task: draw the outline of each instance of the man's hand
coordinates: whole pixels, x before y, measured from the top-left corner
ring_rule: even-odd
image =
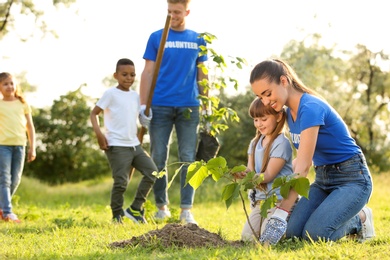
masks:
[[[145,113],[146,105],[141,105],[140,113],[139,116],[139,120],[142,126],[146,128],[147,129],[149,128],[151,119],[152,119],[152,110],[150,107],[149,112],[149,116],[146,116]]]
[[[276,245],[285,233],[287,228],[287,221],[286,221],[288,214],[288,212],[282,209],[278,208],[277,208],[267,223],[264,231],[261,235],[260,239],[260,243],[267,245]]]

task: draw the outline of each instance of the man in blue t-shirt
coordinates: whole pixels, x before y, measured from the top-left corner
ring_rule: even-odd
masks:
[[[197,130],[199,122],[199,110],[200,102],[197,95],[208,95],[198,83],[207,77],[198,66],[207,60],[207,55],[200,55],[200,46],[205,46],[206,42],[195,32],[185,28],[185,20],[190,12],[188,5],[191,0],[168,0],[168,12],[172,17],[164,52],[151,104],[152,118],[149,130],[151,146],[151,155],[156,164],[159,171],[165,169],[168,158],[170,138],[174,125],[178,141],[179,162],[191,162],[195,161],[197,142]],[[161,37],[164,30],[160,29],[150,35],[143,58],[145,59],[145,66],[141,76],[140,89],[141,109],[145,109],[150,91],[154,69]],[[180,220],[184,222],[197,224],[190,210],[193,206],[194,190],[190,185],[185,185],[187,166],[183,166],[180,175],[181,191],[181,200],[180,205],[181,209]],[[158,211],[155,217],[160,220],[171,216],[168,206],[169,202],[167,189],[168,173],[157,181],[153,187]]]

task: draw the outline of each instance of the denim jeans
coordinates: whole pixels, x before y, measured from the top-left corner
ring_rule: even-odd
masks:
[[[363,154],[358,154],[344,162],[332,165],[315,166],[316,177],[315,182],[310,186],[309,199],[302,197],[292,213],[289,221],[286,234],[287,238],[295,237],[309,239],[309,237],[315,241],[321,239],[335,241],[349,234],[356,234],[361,231],[362,227],[361,221],[358,214],[367,203],[371,195],[372,189],[372,179]]]
[[[131,205],[133,209],[142,209],[143,205],[146,200],[148,195],[152,189],[156,177],[152,173],[158,170],[157,169],[152,159],[143,149],[140,145],[133,147],[126,147],[112,146],[107,150],[105,152],[109,162],[112,171],[113,185],[111,193],[111,209],[114,217],[121,214],[124,201],[124,195],[131,177],[130,174],[132,166],[139,171],[143,176],[139,184],[133,201]]]
[[[168,160],[169,148],[169,143],[174,125],[175,127],[178,143],[179,162],[194,162],[195,160],[197,145],[197,130],[199,122],[199,106],[193,107],[174,107],[152,106],[153,119],[152,117],[149,131],[151,144],[151,155],[159,171],[165,169]],[[194,197],[194,190],[191,185],[185,183],[188,165],[182,167],[180,174],[180,184],[181,188],[180,193],[180,208],[192,208]],[[168,173],[156,180],[153,188],[157,207],[161,207],[169,204],[168,192],[167,188],[168,180]]]
[[[6,215],[12,213],[12,204],[11,200],[17,189],[20,183],[23,169],[24,165],[25,153],[25,146],[8,146],[0,145],[0,206],[3,210],[3,214]]]

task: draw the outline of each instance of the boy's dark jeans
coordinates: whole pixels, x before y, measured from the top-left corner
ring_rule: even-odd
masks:
[[[107,157],[112,171],[113,183],[113,187],[111,193],[111,203],[110,205],[112,210],[113,216],[119,215],[123,213],[124,194],[127,188],[130,178],[129,173],[130,175],[131,166],[138,170],[144,176],[138,186],[134,200],[131,206],[135,209],[141,209],[149,194],[152,188],[156,178],[152,173],[158,170],[150,156],[146,153],[140,145],[133,147],[110,146],[108,150],[105,151]]]

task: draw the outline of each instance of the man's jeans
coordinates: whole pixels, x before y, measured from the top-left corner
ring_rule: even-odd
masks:
[[[174,125],[175,127],[178,143],[179,161],[193,163],[195,160],[197,145],[197,129],[199,122],[199,106],[193,107],[174,107],[152,106],[153,117],[150,125],[151,155],[159,171],[165,169],[168,160],[169,148],[169,142]],[[190,184],[185,185],[188,164],[182,167],[180,174],[181,192],[181,199],[180,208],[192,208],[194,197],[194,190]],[[169,204],[167,185],[168,183],[168,173],[161,178],[157,179],[154,185],[154,191],[157,208]]]
[[[367,203],[371,195],[372,189],[372,179],[363,154],[358,154],[344,162],[332,165],[315,166],[316,176],[315,182],[311,185],[309,195],[309,200],[302,197],[292,213],[289,221],[286,234],[288,238],[297,237],[309,239],[309,237],[315,241],[321,239],[335,241],[349,234],[356,234],[361,230],[362,226],[361,221],[358,214]]]
[[[0,206],[3,210],[3,214],[6,215],[12,213],[12,205],[11,200],[13,195],[16,191],[20,183],[23,169],[24,165],[25,153],[25,146],[8,146],[0,145]]]

